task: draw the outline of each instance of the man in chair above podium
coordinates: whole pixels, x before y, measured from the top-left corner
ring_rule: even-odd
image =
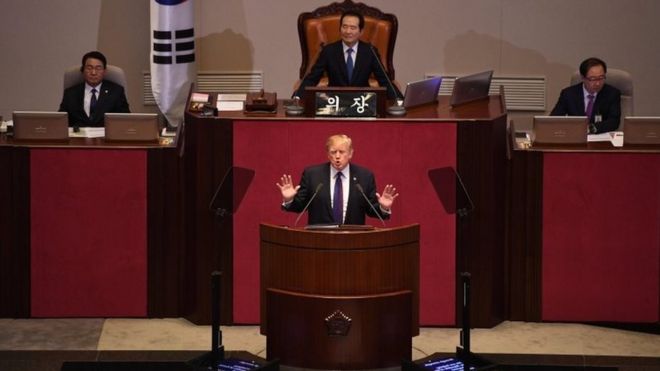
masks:
[[[306,87],[317,85],[325,72],[328,77],[328,85],[332,87],[369,87],[369,78],[373,74],[381,87],[386,87],[389,100],[402,96],[390,82],[377,58],[378,52],[371,44],[359,40],[364,29],[365,21],[363,15],[355,11],[348,11],[343,13],[340,19],[340,30],[341,40],[334,42],[323,47],[318,58],[308,74],[303,79],[299,87],[294,94],[294,97],[303,98]]]

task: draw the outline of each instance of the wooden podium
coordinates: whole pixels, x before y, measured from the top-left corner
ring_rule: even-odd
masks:
[[[325,369],[373,369],[400,365],[401,359],[411,359],[412,337],[419,334],[419,225],[358,231],[340,229],[321,231],[260,224],[261,289],[261,333],[267,336],[267,355],[269,360],[278,358],[283,365],[306,368]]]

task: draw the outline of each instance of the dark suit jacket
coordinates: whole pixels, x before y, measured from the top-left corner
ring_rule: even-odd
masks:
[[[123,87],[108,80],[103,80],[98,97],[97,105],[92,117],[87,116],[83,107],[85,83],[84,82],[66,89],[63,95],[62,101],[59,108],[59,112],[68,112],[69,126],[83,126],[102,127],[104,124],[104,114],[108,112],[113,113],[129,113],[129,107]]]
[[[309,74],[305,76],[298,89],[294,95],[304,98],[304,93],[305,87],[312,86],[316,86],[326,71],[329,81],[329,86],[340,87],[350,86],[361,87],[369,87],[369,77],[373,73],[381,87],[386,87],[388,96],[391,100],[401,95],[399,91],[392,90],[383,69],[381,69],[375,56],[379,54],[376,48],[372,51],[370,44],[360,41],[359,42],[352,78],[349,84],[344,56],[342,41],[340,40],[324,47]]]
[[[620,121],[621,111],[621,94],[618,89],[610,85],[605,84],[600,92],[597,94],[590,120],[590,127],[595,127],[595,133],[602,133],[617,130]],[[561,116],[565,115],[574,116],[585,116],[585,107],[583,91],[583,84],[580,83],[563,89],[557,103],[551,113],[554,116]],[[597,115],[602,116],[602,121],[597,123],[594,121]]]
[[[308,167],[303,171],[300,187],[294,200],[283,209],[287,211],[301,213],[318,185],[322,182],[323,186],[308,208],[308,224],[334,224],[331,200],[330,173],[330,162],[319,165]],[[377,218],[376,211],[384,220],[390,218],[388,214],[382,213],[375,194],[376,190],[374,175],[369,169],[350,163],[349,196],[344,224],[365,224],[365,214]],[[376,212],[369,205],[356,187],[356,182],[360,184]]]

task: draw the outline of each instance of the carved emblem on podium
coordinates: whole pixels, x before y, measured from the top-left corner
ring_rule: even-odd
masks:
[[[344,314],[341,310],[336,310],[335,312],[325,318],[325,322],[327,330],[327,334],[330,336],[347,336],[351,326],[352,319]]]

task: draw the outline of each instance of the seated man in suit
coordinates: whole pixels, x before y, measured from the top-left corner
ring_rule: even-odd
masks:
[[[328,138],[326,144],[328,163],[307,167],[304,171],[299,186],[294,186],[290,175],[283,175],[277,185],[281,192],[283,200],[282,208],[286,211],[301,213],[308,203],[308,224],[365,224],[365,214],[375,218],[388,219],[391,212],[391,206],[398,195],[393,185],[386,185],[382,194],[376,193],[375,177],[369,169],[350,163],[353,154],[352,139],[345,135],[334,135]]]
[[[328,76],[329,86],[340,87],[350,86],[359,87],[369,87],[369,78],[373,72],[381,88],[386,86],[388,98],[395,99],[402,96],[398,89],[394,91],[377,59],[378,51],[371,44],[360,41],[365,22],[362,14],[348,10],[340,17],[340,28],[341,40],[330,44],[323,47],[317,60],[308,74],[304,78],[294,96],[300,98],[304,97],[305,87],[316,86],[325,72]]]
[[[618,89],[605,83],[606,79],[607,67],[604,61],[594,57],[584,60],[580,65],[579,70],[582,77],[582,83],[571,86],[562,90],[558,101],[551,113],[554,116],[568,115],[573,116],[589,116],[589,134],[602,133],[616,130],[619,126],[621,111],[621,94]]]
[[[123,87],[108,80],[104,80],[107,63],[105,56],[96,50],[85,54],[82,59],[82,64],[80,69],[85,81],[77,85],[67,88],[64,92],[59,111],[68,113],[69,121],[69,126],[100,127],[104,125],[104,114],[108,112],[115,113],[129,113],[129,107]]]

